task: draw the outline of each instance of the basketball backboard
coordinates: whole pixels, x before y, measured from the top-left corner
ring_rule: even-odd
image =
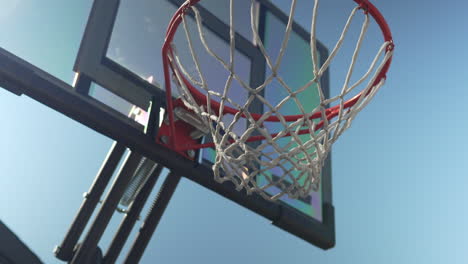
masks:
[[[93,6],[76,61],[74,69],[77,74],[74,85],[75,89],[80,93],[94,98],[122,119],[141,129],[145,127],[148,121],[147,111],[152,103],[160,108],[162,113],[166,103],[164,87],[161,49],[165,36],[166,28],[172,16],[183,1],[179,0],[95,0]],[[256,195],[248,196],[243,192],[237,192],[233,186],[220,188],[213,178],[211,173],[204,174],[207,179],[200,179],[194,176],[210,171],[215,154],[213,149],[203,149],[199,155],[198,161],[199,166],[195,167],[193,175],[182,175],[261,215],[270,219],[275,225],[313,244],[325,249],[332,247],[335,241],[334,226],[334,216],[331,195],[331,166],[329,157],[323,170],[320,188],[305,198],[295,199],[284,197],[275,202],[266,200]],[[249,18],[251,1],[235,1],[234,10],[234,21],[241,21],[236,28],[236,72],[253,86],[263,82],[267,69],[264,58],[253,40]],[[203,0],[198,6],[203,19],[206,38],[221,56],[229,56],[228,0]],[[312,60],[303,59],[310,55],[309,33],[304,29],[295,23],[288,47],[286,58],[293,60],[300,56],[302,64],[292,61],[284,61],[282,65],[289,65],[281,70],[282,77],[290,82],[310,79],[309,72],[303,70],[311,67]],[[287,21],[287,16],[268,1],[257,1],[256,9],[259,13],[258,30],[266,48],[273,52],[279,48]],[[215,63],[210,56],[203,56],[204,48],[195,42],[195,48],[200,55],[202,71],[209,72],[208,78],[214,86],[222,86],[228,73],[209,66]],[[244,90],[234,88],[229,96],[241,101],[247,98]],[[273,86],[265,90],[265,97],[270,101],[280,100]],[[328,57],[328,51],[319,43],[318,48],[321,64]],[[304,100],[318,104],[318,94],[311,93]],[[328,74],[322,80],[322,89],[328,91]],[[183,49],[177,49],[182,61],[188,56]],[[275,186],[266,191],[272,196],[279,191]],[[317,106],[310,103],[310,111]],[[286,105],[281,111],[290,111]]]

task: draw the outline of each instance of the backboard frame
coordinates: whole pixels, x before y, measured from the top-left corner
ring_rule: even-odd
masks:
[[[77,77],[74,85],[77,92],[88,97],[90,83],[94,82],[143,109],[148,109],[150,102],[156,98],[158,106],[165,107],[165,93],[162,87],[152,84],[113,61],[106,56],[112,32],[120,3],[120,0],[95,0],[93,4],[74,67]],[[322,175],[322,222],[308,216],[280,201],[275,202],[267,201],[257,195],[248,196],[243,192],[236,191],[233,185],[229,183],[219,184],[214,181],[209,161],[204,160],[198,165],[174,154],[165,157],[172,160],[171,164],[186,164],[192,170],[183,170],[182,176],[192,180],[245,207],[271,220],[273,224],[321,248],[326,249],[333,247],[335,242],[334,209],[332,203],[331,164],[331,154],[327,158]],[[237,33],[236,38],[236,45],[252,62],[250,83],[252,86],[263,81],[265,70],[265,62],[262,54],[253,44],[242,36]],[[222,39],[229,41],[229,27],[201,6],[200,11],[205,19],[205,25]],[[262,21],[262,10],[268,10],[281,20],[287,22],[287,15],[267,0],[257,0],[260,4],[260,25]],[[292,29],[302,38],[308,41],[310,37],[309,33],[295,22]],[[317,42],[318,51],[326,56],[321,56],[321,64],[329,54],[327,50],[321,43]],[[328,93],[329,81],[328,71],[321,81],[326,93]],[[181,5],[184,0],[166,0],[176,6]],[[155,159],[160,163],[172,169],[177,170],[163,160]],[[147,156],[152,159],[156,158],[155,154]],[[83,86],[76,85],[84,82],[87,83]],[[155,151],[164,147],[158,146]],[[128,93],[129,89],[133,93]],[[308,230],[303,229],[308,226]]]
[[[78,74],[77,79],[83,74],[94,82],[104,87],[119,96],[142,109],[148,109],[153,94],[162,99],[161,104],[164,108],[165,104],[164,89],[156,84],[152,84],[115,62],[106,56],[114,25],[120,3],[120,0],[111,0],[107,1],[95,0],[93,4],[86,28],[82,39],[73,70]],[[263,58],[255,46],[250,43],[247,39],[239,34],[236,34],[236,45],[237,49],[252,61],[252,70],[258,71],[255,67],[262,67]],[[204,25],[223,40],[229,40],[229,30],[223,22],[209,12],[204,8],[200,6],[199,10],[202,15],[210,23],[204,23]],[[176,7],[181,5],[185,1],[181,0],[165,0]],[[261,81],[253,79],[250,84],[254,84]],[[132,90],[132,93],[128,93],[127,90]]]

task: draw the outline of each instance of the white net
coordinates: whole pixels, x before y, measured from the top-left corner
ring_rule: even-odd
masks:
[[[232,181],[239,190],[244,189],[249,193],[257,192],[267,199],[275,200],[286,194],[292,198],[305,197],[312,191],[319,189],[322,168],[333,144],[349,126],[356,116],[372,99],[384,82],[384,78],[379,78],[379,74],[393,54],[388,42],[383,43],[371,63],[368,70],[352,84],[351,78],[361,46],[369,25],[369,14],[362,12],[365,16],[341,91],[338,95],[326,98],[321,83],[321,79],[340,49],[359,7],[353,9],[336,44],[324,62],[320,66],[316,40],[316,27],[318,0],[314,4],[311,25],[310,52],[312,60],[311,79],[299,87],[289,85],[281,76],[279,71],[293,27],[293,20],[297,0],[292,0],[289,14],[289,18],[279,52],[273,60],[262,42],[257,29],[258,13],[256,7],[256,1],[252,1],[250,12],[251,27],[254,41],[263,55],[269,72],[262,84],[253,88],[234,71],[235,59],[235,30],[233,0],[230,0],[230,39],[229,59],[225,60],[210,47],[206,39],[201,14],[195,6],[191,7],[195,20],[197,34],[192,33],[184,12],[182,16],[182,24],[186,39],[187,48],[191,55],[195,68],[187,71],[177,54],[174,42],[172,51],[167,55],[173,71],[174,78],[185,105],[195,113],[209,130],[215,147],[216,157],[213,167],[215,178],[218,182]],[[198,55],[194,48],[193,35],[197,36],[207,53],[214,58],[229,73],[223,89],[210,87],[201,69]],[[265,98],[264,91],[274,82],[278,83],[288,94],[278,102],[272,103]],[[313,111],[306,111],[309,107],[299,98],[310,89],[317,89],[320,101]],[[227,96],[235,81],[248,92],[248,98],[243,102],[238,102]],[[290,113],[287,117],[281,110],[284,105],[292,102],[297,105],[298,113]],[[196,86],[207,97],[202,103],[193,96],[190,85]],[[261,102],[265,111],[260,114],[251,113],[249,109],[254,102]],[[240,131],[234,129],[241,120],[247,120],[246,130]],[[282,191],[271,197],[267,191],[272,186]],[[235,108],[237,112],[225,111],[229,106]],[[266,125],[274,121],[276,126]],[[351,100],[344,99],[354,94]],[[219,101],[219,106],[215,106],[214,101]]]

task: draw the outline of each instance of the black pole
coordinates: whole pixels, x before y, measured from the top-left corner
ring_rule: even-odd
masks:
[[[54,252],[57,258],[66,261],[72,260],[73,255],[73,251],[77,242],[84,230],[101,197],[126,149],[124,145],[116,142],[114,142],[96,177],[89,190],[62,243],[55,248]]]
[[[126,188],[131,179],[136,168],[142,156],[132,151],[129,156],[126,157],[125,163],[114,182],[100,210],[81,245],[70,264],[85,264],[89,263],[89,260],[96,251],[98,243],[104,232]]]
[[[92,81],[89,77],[83,74],[79,73],[77,73],[78,75],[76,78],[74,85],[74,90],[78,93],[85,96],[89,96],[89,92],[91,87]]]
[[[181,177],[171,171],[166,178],[142,226],[124,262],[122,263],[131,264],[139,263],[139,262],[160,220],[171,198],[174,193],[177,186],[180,181]]]
[[[154,170],[141,189],[136,196],[134,201],[131,206],[129,210],[125,216],[104,257],[103,264],[110,264],[115,263],[117,259],[120,254],[123,247],[142,210],[162,171],[163,167],[162,165],[157,164]]]
[[[157,96],[153,95],[151,101],[151,106],[149,110],[149,117],[147,126],[145,130],[146,135],[152,139],[154,140],[156,138],[159,128],[160,116],[161,106],[162,108],[161,99]]]

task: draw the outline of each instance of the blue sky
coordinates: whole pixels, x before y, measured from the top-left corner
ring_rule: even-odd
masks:
[[[264,219],[187,180],[182,180],[143,259],[142,263],[220,263],[325,263],[467,263],[466,247],[468,234],[466,206],[468,184],[466,155],[468,128],[465,111],[467,61],[468,19],[464,12],[468,7],[466,1],[379,1],[375,2],[390,24],[396,45],[395,57],[386,83],[374,100],[356,119],[352,126],[335,145],[333,151],[333,198],[336,220],[337,246],[331,250],[322,251],[272,226]],[[62,239],[68,227],[111,144],[111,140],[24,96],[18,97],[0,88],[1,127],[0,132],[0,219],[19,235],[46,263],[61,263],[53,257],[52,250]],[[0,0],[0,46],[69,83],[73,77],[72,68],[92,1],[28,0]],[[324,3],[324,22],[341,19],[342,9],[349,12],[354,3],[349,0],[337,0],[332,4]],[[306,26],[310,5],[300,7],[297,21]],[[325,33],[323,42],[333,40]],[[332,92],[335,82],[332,68]],[[108,241],[110,234],[105,234],[103,241]],[[119,224],[116,216],[111,225]],[[332,24],[326,30],[334,31]],[[277,0],[281,8],[286,6]]]

